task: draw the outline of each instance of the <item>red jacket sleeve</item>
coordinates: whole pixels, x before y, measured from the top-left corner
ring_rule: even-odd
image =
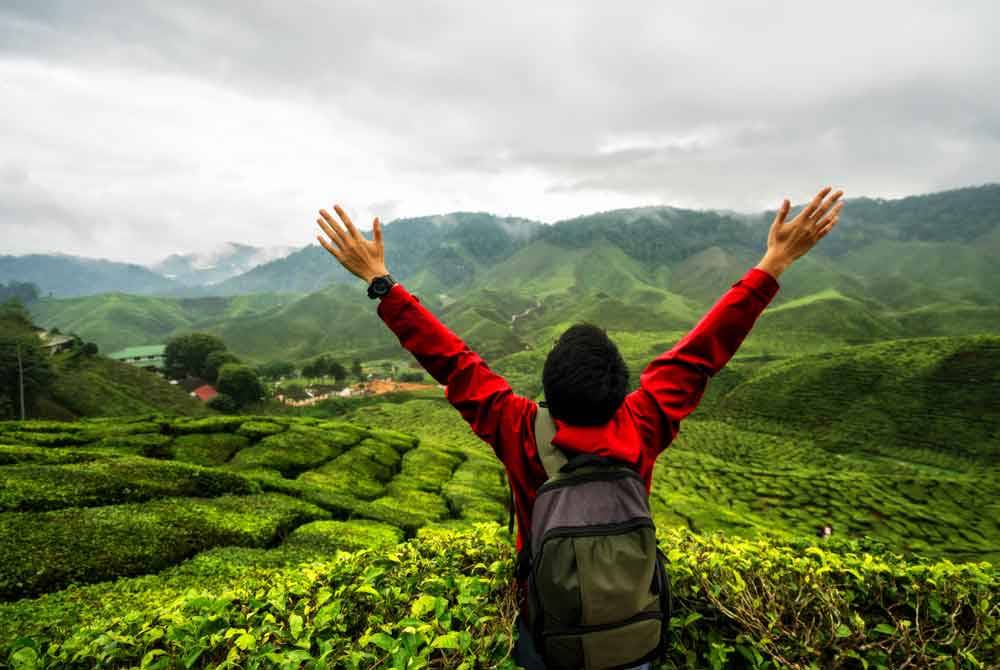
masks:
[[[752,268],[724,294],[687,335],[672,348],[651,362],[640,375],[640,387],[627,397],[628,411],[640,425],[640,430],[644,437],[644,456],[654,461],[659,454],[676,436],[681,421],[694,411],[702,397],[709,379],[725,366],[736,352],[760,315],[780,288],[777,280],[769,273],[758,268]]]
[[[398,282],[381,301],[378,307],[379,316],[397,336],[402,346],[412,353],[425,370],[446,388],[446,397],[469,424],[476,435],[491,445],[502,462],[506,464],[511,460],[508,451],[520,448],[519,436],[515,435],[525,423],[524,418],[534,402],[529,399],[514,394],[508,382],[489,368],[486,363]]]

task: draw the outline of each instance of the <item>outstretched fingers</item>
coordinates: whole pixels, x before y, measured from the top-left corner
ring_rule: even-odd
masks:
[[[804,220],[807,220],[812,217],[815,212],[822,202],[827,193],[833,188],[828,186],[822,189],[801,212],[799,216]]]
[[[317,239],[321,246],[322,246],[332,255],[339,260],[341,259],[341,252],[335,248],[328,240],[321,235],[316,235]]]
[[[843,194],[843,190],[838,190],[825,201],[820,208],[817,209],[813,214],[813,218],[819,220],[826,215],[835,204],[842,205],[842,203],[836,203]]]
[[[784,223],[790,208],[790,202],[788,199],[784,199],[775,216],[772,227],[777,227]]]
[[[356,241],[362,239],[358,231],[350,218],[342,208],[338,204],[334,204],[334,208],[346,227],[349,235]]]
[[[338,247],[343,248],[347,241],[347,236],[346,232],[342,230],[339,223],[325,210],[321,209],[320,214],[322,218],[316,220],[317,222],[330,238]]]
[[[839,219],[840,211],[842,208],[842,203],[839,203],[837,207],[820,222],[817,226],[817,237],[821,238],[827,234],[837,223]]]

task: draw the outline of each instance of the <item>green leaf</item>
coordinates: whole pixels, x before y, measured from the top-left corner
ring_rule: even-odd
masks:
[[[843,624],[839,624],[836,630],[836,635],[838,638],[842,638],[851,637],[852,633],[851,629],[847,625]]]
[[[293,613],[289,617],[289,626],[293,639],[298,639],[301,634],[303,625],[303,620],[301,616]]]
[[[892,635],[896,633],[896,629],[893,625],[886,623],[881,623],[872,628],[875,632],[886,635]]]
[[[256,648],[256,639],[253,634],[246,632],[237,637],[235,643],[236,647],[243,650],[251,650]]]
[[[140,667],[144,669],[149,667],[150,665],[157,657],[166,653],[164,650],[158,649],[153,649],[146,653],[142,658]]]
[[[11,666],[17,670],[33,670],[40,667],[38,663],[39,659],[35,650],[30,647],[23,647],[14,652],[10,657]]]
[[[386,633],[376,633],[367,637],[367,642],[386,651],[391,651],[398,646],[397,640]]]

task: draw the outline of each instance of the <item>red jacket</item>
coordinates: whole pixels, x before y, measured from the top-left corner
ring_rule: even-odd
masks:
[[[568,452],[594,453],[633,463],[650,490],[655,459],[676,437],[680,422],[698,406],[709,378],[722,369],[735,353],[779,288],[776,278],[764,271],[753,267],[724,294],[694,328],[673,347],[655,359],[642,371],[639,388],[628,395],[612,420],[601,426],[573,426],[557,420],[553,444]],[[446,396],[480,438],[490,445],[506,469],[515,500],[518,521],[517,550],[522,548],[522,538],[529,530],[537,490],[547,479],[535,445],[534,427],[537,405],[533,400],[515,394],[505,379],[490,369],[485,362],[400,284],[396,284],[381,301],[377,313],[431,376],[446,387]]]

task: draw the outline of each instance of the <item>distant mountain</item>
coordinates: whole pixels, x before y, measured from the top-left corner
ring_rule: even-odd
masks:
[[[410,278],[419,277],[421,285],[430,290],[446,289],[455,285],[467,284],[488,268],[502,261],[527,244],[544,228],[544,224],[520,218],[500,217],[485,213],[456,212],[450,214],[395,220],[384,227],[388,265],[397,276]],[[218,295],[270,292],[310,292],[318,290],[333,282],[357,281],[340,267],[324,249],[314,244],[219,284],[212,289]]]
[[[594,321],[627,340],[624,355],[635,366],[690,328],[711,304],[763,254],[773,211],[753,215],[648,207],[599,213],[549,225],[473,212],[399,220],[386,225],[387,263],[394,275],[508,373],[534,379],[540,353],[561,329],[576,320]],[[837,347],[899,338],[1000,332],[1000,216],[1000,184],[890,201],[868,199],[848,200],[839,228],[779,278],[781,289],[741,354],[766,356],[828,351]],[[250,360],[301,359],[329,350],[343,357],[386,356],[398,347],[391,337],[386,338],[359,281],[345,273],[323,248],[313,245],[210,287],[215,294],[234,295],[256,291],[252,309],[233,311],[226,302],[211,314],[198,306],[216,303],[177,299],[127,300],[122,296],[99,296],[83,301],[41,300],[32,309],[41,323],[75,331],[103,345],[159,341],[176,330],[207,328],[224,336],[232,349]],[[263,295],[285,294],[269,303]]]
[[[52,293],[56,297],[73,297],[119,291],[125,291],[136,294],[150,294],[169,291],[178,286],[175,282],[139,265],[60,254],[44,255],[34,254],[22,256],[0,256],[0,281],[30,282],[38,286],[43,296]]]
[[[149,267],[155,272],[186,286],[211,285],[247,272],[257,266],[285,257],[294,252],[297,248],[289,246],[259,247],[229,242],[213,249],[185,254],[174,254]]]

